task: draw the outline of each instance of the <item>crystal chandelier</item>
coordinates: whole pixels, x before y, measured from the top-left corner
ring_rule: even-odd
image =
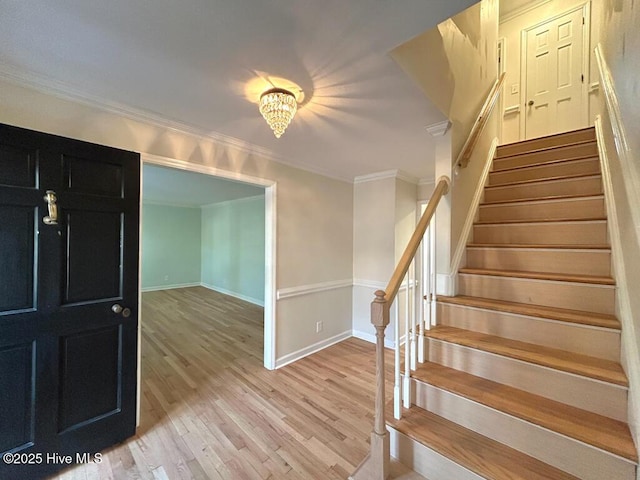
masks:
[[[297,110],[297,102],[296,98],[290,91],[279,88],[273,88],[264,92],[260,98],[259,108],[260,112],[273,131],[276,138],[280,138],[292,120]]]

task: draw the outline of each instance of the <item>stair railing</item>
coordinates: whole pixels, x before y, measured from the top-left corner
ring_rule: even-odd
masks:
[[[456,160],[455,164],[461,168],[466,168],[477,143],[486,125],[496,103],[500,95],[506,74],[504,72],[496,79],[482,107],[467,139],[461,151]]]
[[[435,302],[435,252],[422,253],[421,257],[430,259],[428,273],[421,275],[421,282],[416,281],[416,255],[421,245],[425,248],[435,245],[432,221],[441,198],[449,192],[451,180],[445,176],[439,179],[431,197],[402,256],[397,265],[385,290],[377,290],[371,306],[371,321],[376,331],[376,383],[374,428],[371,437],[371,451],[350,478],[354,480],[384,480],[388,477],[390,456],[389,437],[385,422],[385,370],[384,347],[385,330],[389,323],[391,306],[395,304],[395,352],[394,416],[400,418],[400,398],[404,400],[405,407],[409,407],[410,397],[410,368],[415,369],[417,356],[424,338],[425,323],[423,315],[415,316],[416,306],[420,313],[423,295],[431,301],[428,308],[429,312],[434,312]],[[400,396],[401,361],[399,302],[395,300],[404,283],[405,292],[404,313],[404,353],[405,373],[401,395]],[[435,322],[429,313],[429,323]],[[422,335],[417,339],[417,331]],[[429,229],[429,236],[424,236]],[[425,268],[419,268],[423,273]]]

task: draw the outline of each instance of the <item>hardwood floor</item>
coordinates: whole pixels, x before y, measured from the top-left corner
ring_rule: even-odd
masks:
[[[103,453],[103,463],[73,467],[56,477],[64,480],[141,478],[146,479],[346,479],[366,454],[373,421],[375,366],[374,345],[355,339],[350,339],[276,371],[265,370],[262,365],[263,331],[263,308],[199,287],[144,293],[142,317],[142,385],[141,422],[136,437]],[[386,365],[391,368],[391,350]]]

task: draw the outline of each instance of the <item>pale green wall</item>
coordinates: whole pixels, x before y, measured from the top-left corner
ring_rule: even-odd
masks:
[[[143,204],[142,217],[142,288],[144,290],[180,285],[199,284],[201,280],[201,217],[200,208],[189,208],[149,204]]]
[[[262,305],[264,304],[265,228],[265,207],[264,196],[259,196],[224,202],[209,206],[202,207],[202,283],[209,287],[244,299]]]

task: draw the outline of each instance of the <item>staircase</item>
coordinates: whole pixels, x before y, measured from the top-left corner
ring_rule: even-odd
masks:
[[[438,325],[426,333],[427,360],[413,372],[411,380],[412,408],[403,411],[402,420],[387,419],[391,433],[392,455],[431,480],[498,479],[537,479],[636,480],[637,452],[626,423],[628,383],[620,364],[620,325],[615,316],[615,282],[612,276],[605,207],[595,133],[591,128],[499,147],[466,252],[466,266],[458,271],[458,296],[438,298]]]

